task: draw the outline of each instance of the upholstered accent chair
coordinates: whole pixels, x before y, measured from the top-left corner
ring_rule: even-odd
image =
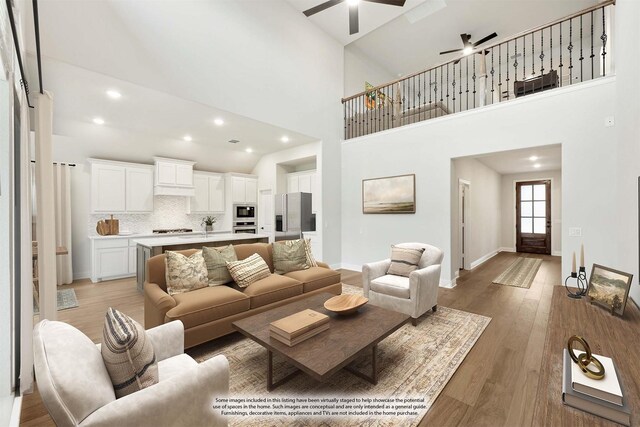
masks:
[[[39,391],[44,403],[57,426],[193,426],[197,425],[227,426],[227,419],[213,410],[215,397],[228,397],[229,385],[229,368],[227,359],[220,355],[199,364],[184,352],[184,328],[181,321],[170,322],[146,331],[153,345],[158,364],[159,382],[141,390],[117,399],[100,351],[100,344],[96,345],[79,330],[63,322],[42,320],[34,329],[34,357],[36,378]]]
[[[392,261],[388,259],[364,265],[362,271],[364,296],[368,298],[371,304],[395,311],[411,315],[413,326],[417,325],[417,319],[429,310],[437,311],[437,304],[438,290],[441,271],[441,263],[443,259],[443,251],[431,245],[420,243],[403,243],[395,246],[403,248],[425,248],[416,270],[410,273],[409,277],[386,274]]]

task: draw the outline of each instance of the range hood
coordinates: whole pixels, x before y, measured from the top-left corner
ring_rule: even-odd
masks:
[[[195,162],[158,157],[154,157],[155,165],[154,190],[154,195],[179,196],[191,197],[195,195],[195,191],[193,183],[193,168]]]

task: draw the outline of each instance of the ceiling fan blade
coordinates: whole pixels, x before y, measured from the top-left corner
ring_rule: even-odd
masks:
[[[464,49],[454,49],[456,50],[451,50],[440,52],[441,55],[446,54],[458,52],[460,52]]]
[[[373,3],[385,4],[386,5],[396,6],[403,7],[406,1],[407,0],[363,0],[365,1]]]
[[[493,33],[485,37],[474,43],[473,42],[473,47],[479,46],[479,45],[484,43],[496,37],[497,37],[497,33]]]
[[[349,26],[350,36],[359,32],[358,5],[353,5],[355,6],[349,6]]]
[[[308,17],[329,8],[338,4],[342,3],[344,0],[330,0],[316,6],[304,11],[303,10],[304,15]]]
[[[461,40],[462,38],[463,46],[465,46],[465,47],[470,44],[469,40],[471,36],[471,35],[464,33],[465,34],[460,34]]]

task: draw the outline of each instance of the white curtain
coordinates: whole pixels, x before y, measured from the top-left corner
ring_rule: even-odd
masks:
[[[57,269],[57,285],[70,284],[73,280],[72,257],[71,207],[70,182],[70,177],[72,169],[69,165],[63,164],[54,164],[55,216],[55,226],[56,246],[67,248],[68,254],[64,255],[60,255],[56,257]]]

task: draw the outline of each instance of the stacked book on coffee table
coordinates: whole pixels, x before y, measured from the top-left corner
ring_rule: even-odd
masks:
[[[275,339],[289,346],[293,346],[322,332],[329,329],[329,318],[327,315],[308,309],[302,311],[270,323],[270,336]]]
[[[630,426],[630,409],[624,398],[619,378],[611,358],[593,354],[601,362],[605,369],[605,377],[599,381],[589,378],[581,372],[580,367],[572,361],[568,350],[564,348],[562,400],[564,404],[613,421],[626,426]]]

